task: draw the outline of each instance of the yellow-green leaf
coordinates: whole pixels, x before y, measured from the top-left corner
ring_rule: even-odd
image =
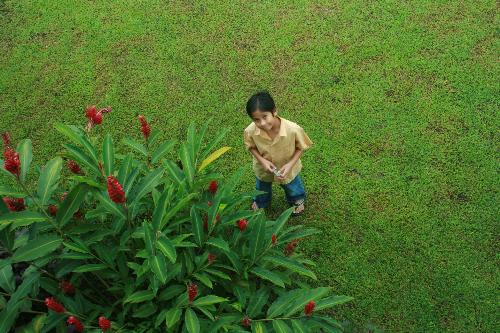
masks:
[[[205,159],[203,160],[198,169],[198,171],[201,171],[209,165],[220,157],[229,150],[232,148],[230,147],[226,146],[219,149],[211,154]]]

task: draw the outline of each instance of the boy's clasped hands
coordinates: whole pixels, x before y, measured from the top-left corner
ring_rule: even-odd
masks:
[[[265,160],[262,163],[265,169],[270,172],[274,174],[278,179],[283,180],[284,180],[292,168],[294,166],[289,163],[287,163],[280,169],[278,169],[271,161]]]

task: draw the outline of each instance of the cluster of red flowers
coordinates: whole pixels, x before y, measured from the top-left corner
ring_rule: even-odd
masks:
[[[247,316],[245,316],[242,320],[241,324],[243,325],[241,326],[248,327],[251,325],[251,319]]]
[[[237,224],[237,225],[240,230],[240,231],[244,231],[246,229],[248,222],[246,219],[241,219],[239,220],[238,220],[236,224]]]
[[[298,240],[294,240],[288,244],[287,245],[284,250],[284,254],[287,256],[289,256],[293,254],[297,245],[298,245]]]
[[[65,310],[65,308],[59,303],[58,303],[56,299],[52,297],[48,297],[45,299],[45,303],[47,307],[47,308],[55,312],[59,313],[63,313]]]
[[[75,289],[74,286],[68,281],[64,280],[59,283],[59,287],[63,292],[65,294],[69,294],[67,295],[73,294],[75,293]]]
[[[110,321],[106,318],[102,316],[98,318],[99,327],[100,327],[102,331],[105,331],[110,329],[111,325]]]
[[[195,283],[191,283],[188,287],[188,295],[189,303],[192,303],[193,301],[196,297],[198,293],[198,288],[196,284]]]
[[[277,238],[275,234],[273,234],[272,237],[272,244],[273,246],[276,245],[277,241]]]
[[[76,162],[72,160],[68,160],[67,165],[68,168],[72,173],[80,175],[83,175],[83,173],[80,167]]]
[[[108,107],[97,110],[96,106],[88,106],[86,109],[86,116],[89,121],[88,126],[87,124],[87,129],[91,129],[94,125],[98,125],[102,124],[103,116],[103,114],[113,111],[109,105]]]
[[[208,264],[210,265],[215,261],[216,257],[214,254],[210,253],[208,255]]]
[[[69,316],[67,320],[68,327],[69,326],[73,326],[76,331],[79,332],[83,332],[84,328],[83,324],[74,316]]]
[[[143,115],[139,115],[138,118],[141,125],[141,131],[143,134],[145,140],[147,141],[149,136],[151,132],[151,128],[146,119]]]
[[[19,178],[20,172],[20,162],[19,155],[10,145],[10,136],[7,132],[2,134],[2,138],[5,150],[3,154],[4,160],[4,166],[5,170],[6,170]]]
[[[213,194],[215,194],[217,192],[218,186],[217,182],[215,181],[211,181],[209,184],[208,191]]]
[[[122,186],[114,176],[108,176],[107,179],[107,190],[110,198],[113,202],[118,203],[125,203],[126,199],[125,197],[125,193]]]
[[[314,310],[315,306],[315,302],[311,300],[306,304],[304,308],[304,312],[306,316],[311,316]]]
[[[56,216],[57,212],[57,206],[56,206],[52,204],[50,204],[48,208],[48,213],[52,216]]]
[[[22,211],[26,209],[23,198],[14,198],[4,197],[3,200],[9,210],[9,211],[16,212]]]

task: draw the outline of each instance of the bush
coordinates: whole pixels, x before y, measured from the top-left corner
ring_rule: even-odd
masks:
[[[32,157],[31,140],[23,140],[13,150],[8,135],[4,135],[4,172],[14,179],[17,187],[0,186],[0,240],[2,247],[0,266],[0,333],[7,332],[14,326],[18,332],[110,331],[123,332],[267,332],[339,332],[341,324],[319,311],[350,300],[350,297],[331,295],[331,289],[326,287],[312,288],[305,282],[306,278],[315,280],[316,276],[308,267],[314,263],[295,252],[299,239],[317,233],[314,229],[286,225],[292,209],[286,211],[274,221],[268,221],[263,213],[248,210],[250,198],[257,193],[237,193],[235,188],[242,174],[241,169],[228,179],[212,172],[212,163],[230,148],[224,147],[212,153],[226,132],[204,145],[206,125],[198,132],[193,125],[189,127],[186,141],[180,145],[177,163],[169,159],[175,141],[157,143],[159,132],[151,129],[145,118],[139,117],[144,144],[131,139],[122,140],[142,157],[116,154],[112,137],[105,134],[99,154],[93,135],[109,108],[98,110],[93,107],[87,109],[88,124],[84,129],[57,123],[54,128],[69,140],[62,155],[51,160],[40,170],[36,187],[26,183]],[[63,173],[63,157],[69,160]]]

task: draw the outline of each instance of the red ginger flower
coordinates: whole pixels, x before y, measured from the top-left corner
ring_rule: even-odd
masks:
[[[45,303],[48,308],[49,309],[55,311],[53,312],[61,313],[65,311],[65,308],[52,297],[48,297],[45,299]]]
[[[4,197],[3,200],[9,210],[9,211],[16,212],[22,211],[26,209],[26,208],[24,204],[24,199],[22,198],[14,198]]]
[[[69,318],[68,316],[67,323],[69,325],[73,325],[73,326],[77,332],[83,332],[84,328],[83,324],[75,317],[74,316],[70,316]]]
[[[72,160],[68,160],[67,165],[68,168],[72,173],[77,174],[83,174],[83,173],[80,167],[76,162]]]
[[[19,154],[9,147],[4,152],[4,168],[11,173],[19,177],[20,169],[20,163]]]
[[[192,283],[191,283],[188,288],[188,293],[189,303],[193,303],[192,302],[196,297],[198,293],[198,288],[196,284]]]
[[[216,257],[214,254],[210,253],[208,255],[208,263],[209,265],[213,263],[215,261]]]
[[[241,321],[242,326],[249,327],[251,324],[251,319],[247,316],[245,316],[242,321],[242,323]]]
[[[51,216],[56,216],[57,212],[57,206],[56,206],[52,204],[50,206],[49,204],[48,211]]]
[[[146,140],[147,140],[151,132],[151,128],[146,119],[143,115],[139,115],[138,118],[141,124],[141,132],[142,132],[145,139]]]
[[[97,113],[97,109],[95,105],[93,106],[88,106],[86,109],[86,117],[87,117],[89,121],[93,121],[93,119],[96,115]]]
[[[272,237],[272,245],[276,245],[277,239],[277,238],[275,234],[273,234]]]
[[[210,193],[215,194],[217,192],[218,186],[217,182],[215,181],[211,181],[209,185],[208,190]]]
[[[298,240],[294,240],[288,244],[287,245],[284,250],[284,254],[287,256],[289,256],[293,254],[298,243]]]
[[[8,132],[4,132],[6,133],[2,133],[2,138],[4,146],[7,147],[10,145],[10,136]]]
[[[311,301],[306,304],[304,308],[304,312],[306,316],[311,316],[314,310],[315,306],[315,302],[311,300]]]
[[[122,187],[116,178],[112,176],[108,176],[107,179],[107,190],[110,198],[113,202],[118,203],[125,203],[126,197],[125,199],[125,194]]]
[[[246,219],[242,219],[237,221],[237,226],[239,227],[240,231],[244,231],[246,228],[248,223]]]
[[[68,281],[64,280],[60,282],[59,287],[63,292],[65,294],[73,294],[75,293],[75,289],[74,286]]]
[[[99,326],[103,332],[104,331],[109,330],[111,326],[111,324],[109,320],[103,316],[100,316],[98,320]]]

